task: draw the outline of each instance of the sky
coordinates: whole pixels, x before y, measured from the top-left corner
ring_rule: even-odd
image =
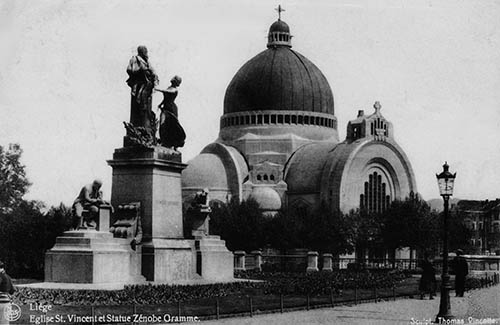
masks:
[[[467,199],[492,199],[500,196],[500,56],[500,1],[489,0],[383,1],[342,0],[314,1],[235,1],[225,0],[133,1],[129,0],[87,1],[43,0],[39,1],[1,0],[0,8],[0,146],[18,142],[24,150],[22,159],[32,185],[26,198],[44,201],[48,205],[71,204],[81,187],[96,178],[102,178],[105,198],[110,198],[112,168],[107,163],[116,148],[121,147],[125,132],[122,122],[129,119],[130,90],[126,84],[126,66],[139,45],[147,45],[151,62],[159,76],[161,89],[168,87],[170,78],[176,74],[184,78],[176,102],[179,108],[179,118],[187,134],[186,146],[180,150],[186,163],[217,138],[225,91],[232,78],[244,63],[265,49],[268,28],[278,18],[275,9],[280,3],[285,9],[281,17],[291,27],[293,49],[304,55],[320,68],[330,83],[334,96],[340,139],[345,139],[347,123],[362,109],[371,114],[374,101],[381,101],[383,115],[393,123],[395,138],[405,151],[413,167],[418,190],[426,200],[439,196],[435,174],[441,172],[444,161],[449,162],[451,172],[457,172],[455,197]],[[158,92],[153,99],[155,108],[162,98]]]

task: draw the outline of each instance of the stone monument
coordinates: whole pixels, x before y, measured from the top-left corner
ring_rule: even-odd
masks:
[[[57,238],[56,246],[46,253],[45,279],[49,282],[80,283],[137,283],[147,281],[162,283],[187,283],[201,281],[233,281],[233,254],[228,251],[223,240],[208,234],[208,223],[210,210],[207,190],[200,194],[188,212],[191,222],[184,226],[183,221],[181,186],[181,172],[187,165],[183,164],[181,154],[176,148],[184,145],[185,134],[177,119],[177,106],[173,103],[181,78],[176,76],[172,79],[163,103],[162,114],[166,114],[160,130],[161,142],[156,137],[158,121],[151,110],[152,92],[158,79],[149,64],[146,46],[139,46],[137,55],[131,58],[127,71],[129,78],[127,82],[131,89],[131,122],[124,122],[126,130],[122,148],[117,148],[108,164],[113,168],[111,202],[111,206],[103,206],[99,210],[99,222],[95,228],[70,231]],[[191,235],[185,236],[185,226],[191,230]],[[117,208],[114,214],[109,214],[112,205]],[[75,265],[70,270],[66,265]]]

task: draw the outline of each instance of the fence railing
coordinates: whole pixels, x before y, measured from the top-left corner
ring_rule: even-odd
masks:
[[[335,258],[330,254],[323,254],[321,255],[316,252],[307,252],[307,254],[269,255],[263,254],[259,251],[254,251],[250,253],[246,253],[243,251],[234,251],[234,266],[235,270],[259,270],[289,272],[299,272],[340,269],[400,269],[415,270],[419,265],[419,261],[414,259],[377,259]]]
[[[420,260],[416,259],[404,259],[370,258],[363,259],[351,258],[335,258],[330,254],[322,254],[312,251],[302,254],[289,254],[285,255],[273,254],[264,254],[260,251],[252,251],[250,254],[243,251],[236,251],[234,254],[234,264],[235,270],[259,270],[289,272],[301,272],[323,270],[359,268],[364,269],[395,269],[414,270],[419,267]],[[491,256],[465,255],[470,270],[472,274],[480,275],[490,273],[500,273],[500,256]],[[437,258],[433,261],[437,271],[441,272],[441,259]],[[454,256],[450,255],[450,262]]]

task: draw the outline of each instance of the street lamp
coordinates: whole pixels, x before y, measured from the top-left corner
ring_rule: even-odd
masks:
[[[439,312],[436,318],[436,323],[442,323],[443,320],[454,318],[451,313],[449,292],[451,288],[449,279],[450,279],[448,272],[448,217],[449,199],[453,194],[454,182],[456,175],[448,171],[449,167],[446,161],[443,167],[443,172],[436,174],[440,193],[444,201],[444,223],[443,246],[443,258],[441,282],[441,292]]]

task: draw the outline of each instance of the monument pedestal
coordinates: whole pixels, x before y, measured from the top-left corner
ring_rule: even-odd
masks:
[[[141,202],[141,207],[143,238],[142,273],[148,281],[165,282],[187,280],[192,276],[192,257],[189,241],[184,240],[183,227],[181,183],[181,172],[186,166],[182,162],[181,153],[168,148],[158,146],[153,148],[131,147],[116,149],[113,156],[113,160],[107,161],[113,168],[111,203],[116,206],[128,202]]]
[[[149,241],[154,238],[169,239],[177,238],[183,239],[181,179],[181,171],[188,166],[181,162],[181,154],[174,150],[162,147],[147,148],[137,147],[127,147],[116,149],[113,155],[113,160],[109,160],[108,164],[113,167],[111,202],[114,207],[124,203],[133,202],[141,202],[142,212],[142,222],[144,241]]]
[[[184,238],[181,186],[181,172],[187,166],[183,163],[179,152],[163,147],[146,148],[140,147],[127,147],[114,150],[113,160],[107,161],[113,169],[111,204],[116,207],[133,203],[141,211],[137,211],[142,229],[136,229],[143,239],[134,252],[130,247],[131,238],[114,238],[113,234],[104,231],[84,230],[66,232],[58,238],[54,247],[46,253],[45,282],[106,284],[117,283],[140,283],[146,280],[161,283],[189,283],[189,281],[233,281],[233,254],[227,250],[224,241],[217,236],[208,236],[207,214],[201,223],[195,225],[194,240]],[[99,229],[109,229],[109,225],[102,221]],[[117,220],[111,220],[112,225]]]
[[[106,283],[137,283],[144,282],[145,278],[141,274],[141,249],[135,251],[130,248],[130,240],[113,237],[111,233],[92,230],[67,231],[61,236],[57,237],[55,246],[45,254],[45,282],[72,283],[91,283],[95,284]]]
[[[234,258],[232,253],[226,248],[224,240],[221,240],[219,236],[201,236],[194,239],[194,249],[196,253],[196,273],[205,280],[214,281],[226,281],[233,278],[234,274]]]
[[[142,245],[142,273],[148,281],[164,283],[173,283],[185,281],[192,279],[194,274],[193,269],[193,259],[192,244],[190,240],[172,239],[154,239]]]

